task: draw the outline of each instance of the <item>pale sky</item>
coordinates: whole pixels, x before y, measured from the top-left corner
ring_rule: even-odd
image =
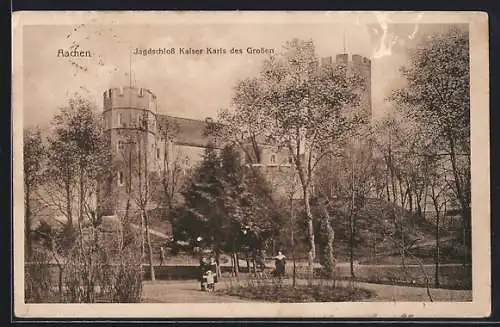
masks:
[[[333,56],[344,51],[344,34],[347,53],[363,55],[372,59],[372,94],[373,116],[381,116],[389,106],[384,100],[393,88],[402,84],[398,69],[407,62],[405,49],[432,32],[449,28],[444,25],[410,23],[394,25],[379,24],[373,25],[293,25],[289,24],[249,25],[220,24],[206,25],[176,25],[112,26],[96,25],[74,26],[29,26],[24,28],[24,124],[28,126],[47,124],[60,107],[66,104],[69,97],[77,92],[102,106],[102,93],[109,88],[129,85],[130,51],[136,48],[176,48],[176,55],[132,56],[131,65],[134,86],[147,88],[157,95],[161,114],[202,119],[216,116],[218,110],[229,106],[232,94],[232,88],[238,80],[256,75],[261,66],[264,55],[211,55],[194,56],[178,54],[178,47],[207,48],[236,48],[259,47],[273,48],[278,52],[286,41],[296,38],[313,39],[318,57]],[[73,62],[85,69],[78,68],[67,58],[57,57],[58,49],[69,49],[74,44],[78,44],[80,50],[91,50],[92,58],[72,58]]]

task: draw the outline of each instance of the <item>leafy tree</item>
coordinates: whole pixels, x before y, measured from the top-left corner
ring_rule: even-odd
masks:
[[[79,229],[83,228],[83,224],[95,223],[98,216],[97,205],[98,184],[112,169],[109,164],[109,155],[108,148],[102,133],[101,119],[94,105],[82,97],[77,96],[70,99],[68,105],[62,108],[52,121],[53,133],[48,140],[48,163],[45,168],[45,182],[43,186],[43,190],[40,195],[44,202],[54,207],[66,217],[67,223],[71,230],[76,212]]]
[[[230,147],[224,147],[219,153],[212,147],[208,147],[205,152],[203,160],[200,165],[195,171],[184,192],[184,209],[180,214],[176,223],[177,236],[191,240],[201,237],[200,245],[211,246],[218,260],[222,251],[235,253],[246,247],[254,260],[261,249],[265,239],[274,233],[278,227],[276,221],[280,214],[270,192],[265,179],[254,171],[248,169],[241,163],[239,153]]]
[[[219,179],[220,173],[220,160],[214,148],[210,146],[206,148],[201,164],[187,183],[186,188],[183,192],[184,202],[182,212],[175,225],[177,239],[182,238],[189,241],[193,241],[199,237],[203,240],[203,243],[212,245],[217,256],[219,255],[225,231],[228,227],[221,209],[222,207],[220,203],[223,195],[223,189]]]
[[[243,149],[250,163],[259,163],[260,153],[258,149],[259,140],[272,145],[278,149],[287,151],[291,159],[302,189],[303,205],[308,222],[309,252],[309,277],[313,278],[313,263],[315,256],[315,247],[313,217],[310,204],[313,176],[319,163],[335,153],[337,149],[348,137],[362,119],[361,110],[351,110],[359,104],[359,97],[356,91],[363,87],[363,80],[359,75],[348,73],[346,66],[319,65],[313,42],[295,39],[286,43],[281,54],[271,57],[265,61],[259,76],[241,81],[235,88],[233,111],[225,110],[220,113],[219,118],[218,132]]]

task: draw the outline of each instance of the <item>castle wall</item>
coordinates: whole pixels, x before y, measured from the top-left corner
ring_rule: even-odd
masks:
[[[110,89],[103,93],[104,103],[103,110],[107,140],[112,153],[109,164],[116,168],[101,185],[99,194],[105,214],[113,214],[124,210],[130,190],[137,191],[141,182],[138,176],[139,170],[143,172],[147,163],[147,171],[161,172],[165,155],[170,165],[177,164],[184,176],[188,169],[201,163],[206,146],[212,141],[205,134],[206,123],[198,120],[158,115],[157,97],[148,89],[124,87]],[[265,175],[277,194],[286,195],[290,193],[290,183],[297,183],[291,177],[292,163],[287,149],[279,150],[272,146],[261,144],[260,163],[254,159],[244,158],[244,162],[248,164],[252,163]],[[320,65],[346,65],[348,74],[357,73],[365,80],[365,89],[359,89],[361,102],[359,107],[351,110],[364,110],[367,116],[371,118],[371,60],[359,55],[339,54],[334,57],[321,58]],[[160,128],[164,129],[169,125],[175,138],[166,142],[161,137]],[[300,191],[294,197],[300,197]]]

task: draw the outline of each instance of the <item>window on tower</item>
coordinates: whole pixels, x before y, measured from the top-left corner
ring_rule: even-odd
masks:
[[[118,126],[121,127],[127,127],[126,124],[127,126],[125,118],[124,113],[119,113],[118,116]]]
[[[118,173],[118,185],[122,186],[124,183],[124,178],[123,173],[124,172],[120,171]]]
[[[156,156],[158,160],[160,157],[160,148],[156,148]]]
[[[142,114],[140,120],[141,118],[140,127],[142,129],[147,129],[148,125],[147,118],[148,118],[146,114]]]
[[[276,157],[275,154],[272,154],[270,158],[270,161],[273,165],[276,161]]]
[[[118,151],[119,151],[123,150],[124,144],[122,140],[119,140],[117,144],[117,147]]]
[[[137,123],[136,124],[137,118],[137,113],[134,111],[131,112],[130,121],[130,126],[132,127],[136,127]]]

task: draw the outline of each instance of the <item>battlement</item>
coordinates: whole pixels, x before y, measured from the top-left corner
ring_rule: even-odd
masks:
[[[126,87],[112,88],[106,90],[103,94],[103,107],[104,111],[116,108],[130,108],[142,110],[149,110],[155,113],[157,112],[157,106],[156,95],[148,89],[125,86]]]
[[[153,94],[153,92],[148,89],[144,88],[138,88],[127,86],[123,87],[119,87],[111,88],[105,91],[103,95],[105,99],[110,99],[114,96],[121,97],[128,95],[126,94],[139,97],[143,97],[147,94],[148,94],[153,97],[157,97]]]
[[[351,64],[359,66],[363,66],[370,67],[371,65],[371,61],[369,58],[361,56],[362,55],[354,54],[351,55],[344,53],[340,54],[335,55],[335,64],[337,65],[342,64],[346,65]],[[333,63],[333,58],[331,56],[327,57],[321,58],[321,65],[332,65]]]

